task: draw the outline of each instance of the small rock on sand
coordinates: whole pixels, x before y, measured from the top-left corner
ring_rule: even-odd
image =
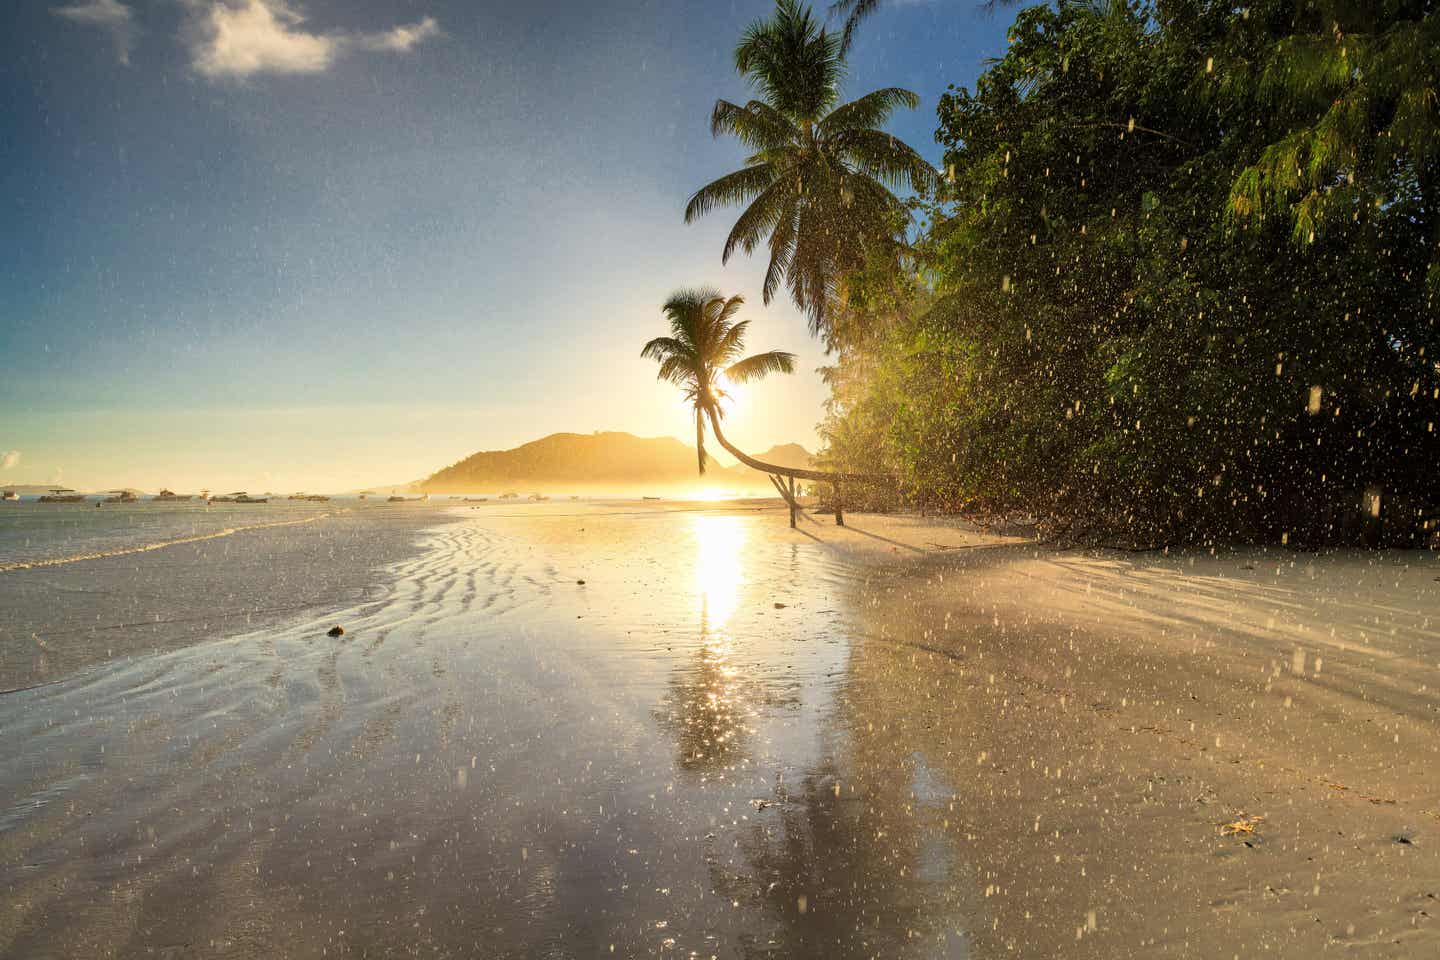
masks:
[[[334,625],[328,632],[328,636],[335,637],[342,636],[345,632],[344,628],[339,625]]]

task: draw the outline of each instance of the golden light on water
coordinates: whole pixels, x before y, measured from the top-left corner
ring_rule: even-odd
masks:
[[[698,605],[703,628],[713,631],[723,627],[737,606],[740,589],[744,582],[742,554],[747,538],[747,530],[742,517],[700,514],[691,519],[696,548],[694,563],[694,572]]]

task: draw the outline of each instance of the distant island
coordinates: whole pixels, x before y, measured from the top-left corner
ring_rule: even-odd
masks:
[[[590,434],[556,433],[509,450],[477,452],[415,484],[417,489],[432,493],[480,492],[514,488],[518,492],[541,487],[571,490],[599,489],[611,492],[682,487],[693,489],[718,488],[758,492],[768,495],[772,490],[762,474],[743,466],[726,467],[712,459],[703,476],[698,474],[695,449],[672,437],[643,438],[624,432],[598,432]],[[801,445],[792,443],[775,446],[758,457],[782,466],[810,467],[813,458]]]

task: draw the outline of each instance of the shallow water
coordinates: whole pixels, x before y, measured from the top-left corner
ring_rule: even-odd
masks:
[[[588,508],[559,504],[484,512],[433,530],[421,555],[391,566],[384,589],[348,609],[178,651],[124,660],[65,682],[0,698],[0,866],[8,909],[0,913],[0,951],[9,956],[136,955],[704,956],[964,956],[966,916],[978,882],[961,865],[946,829],[954,808],[940,763],[922,750],[877,761],[864,747],[880,719],[855,708],[849,666],[865,640],[852,634],[863,574],[821,547],[768,536],[778,514]],[[338,640],[323,633],[334,620],[347,628]]]
[[[0,503],[0,572],[143,552],[172,545],[228,536],[239,530],[253,529],[273,525],[309,522],[341,510],[384,508],[382,504],[352,500],[323,503],[278,499],[272,502],[251,504],[209,503],[203,501],[159,502],[144,500],[130,504],[98,504],[95,500],[72,504],[43,504],[28,496],[24,501]]]

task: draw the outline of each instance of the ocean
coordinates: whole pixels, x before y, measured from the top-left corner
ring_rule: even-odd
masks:
[[[19,502],[0,502],[0,572],[146,551],[178,543],[227,536],[239,530],[285,523],[309,522],[337,511],[381,505],[370,501],[347,500],[323,503],[277,499],[263,504],[141,501],[133,504],[97,504],[96,499],[74,504],[43,504],[27,496]]]

